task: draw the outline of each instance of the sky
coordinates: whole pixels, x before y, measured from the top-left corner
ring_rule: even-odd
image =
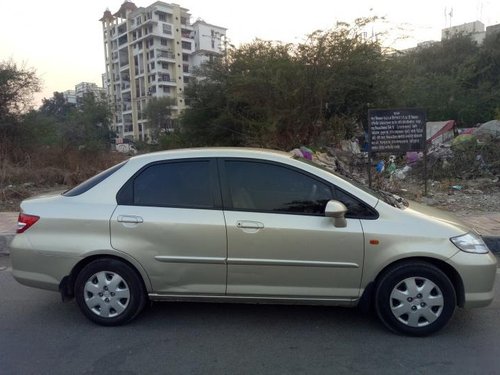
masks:
[[[173,0],[183,7],[190,10],[193,22],[200,18],[209,23],[228,28],[227,36],[232,44],[237,45],[250,42],[256,38],[295,43],[303,42],[306,36],[316,30],[330,29],[339,21],[351,22],[358,17],[374,16],[385,17],[388,22],[374,32],[383,32],[382,27],[393,30],[386,43],[396,48],[409,48],[420,42],[440,39],[442,28],[479,20],[487,26],[500,23],[500,0],[422,0],[418,1],[390,0],[351,0],[347,1],[321,0],[294,1],[266,0],[239,1],[235,0]],[[16,1],[0,0],[0,13],[3,17],[0,23],[0,61],[11,59],[20,65],[34,68],[43,84],[43,90],[35,96],[34,105],[39,105],[42,98],[51,98],[54,91],[73,89],[78,82],[94,82],[101,86],[101,75],[105,68],[101,18],[106,8],[115,14],[124,0],[32,0]],[[135,0],[137,7],[147,7],[154,0]],[[404,40],[395,35],[406,35]]]

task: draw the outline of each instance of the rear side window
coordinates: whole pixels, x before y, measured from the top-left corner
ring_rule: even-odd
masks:
[[[110,176],[122,167],[128,162],[126,161],[118,164],[94,176],[73,188],[63,193],[64,196],[70,197],[77,196],[86,192]]]
[[[210,163],[207,159],[202,161],[176,162],[160,163],[154,164],[147,167],[141,171],[120,190],[117,197],[118,204],[142,206],[174,207],[187,208],[213,208],[214,204],[213,191],[210,173]]]

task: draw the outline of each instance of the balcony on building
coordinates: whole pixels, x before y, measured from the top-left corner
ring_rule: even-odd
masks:
[[[157,56],[156,57],[158,61],[165,60],[171,62],[175,62],[175,56],[173,52],[165,50],[158,50]]]

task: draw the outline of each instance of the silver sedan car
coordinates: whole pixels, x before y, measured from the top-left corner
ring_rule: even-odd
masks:
[[[11,245],[13,275],[22,284],[61,292],[64,300],[74,298],[85,316],[101,325],[119,325],[130,321],[139,314],[148,300],[253,302],[373,307],[383,323],[393,331],[411,335],[427,335],[441,329],[451,318],[456,307],[481,307],[492,303],[497,260],[476,233],[445,213],[410,202],[402,202],[390,194],[372,191],[303,159],[296,159],[285,153],[251,149],[206,148],[169,151],[136,156],[105,171],[63,194],[28,199],[22,203],[17,233]]]

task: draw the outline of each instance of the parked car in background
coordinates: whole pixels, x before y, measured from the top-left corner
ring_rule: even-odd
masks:
[[[393,331],[418,336],[431,334],[442,328],[451,318],[457,305],[468,308],[486,306],[492,301],[497,261],[476,233],[445,213],[411,202],[407,204],[390,194],[372,191],[303,159],[296,159],[285,153],[252,149],[208,148],[168,151],[136,156],[107,170],[63,194],[29,199],[22,203],[17,233],[11,245],[13,275],[22,284],[61,292],[65,300],[75,298],[84,315],[100,325],[117,325],[129,322],[138,315],[148,300],[252,302],[261,303],[317,304],[341,306],[373,305],[381,321]]]

